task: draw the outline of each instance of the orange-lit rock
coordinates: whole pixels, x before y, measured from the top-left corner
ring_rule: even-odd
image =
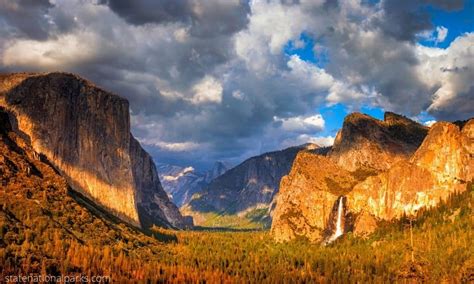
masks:
[[[312,153],[308,151],[298,153],[290,173],[282,179],[274,213],[272,225],[272,233],[276,241],[286,241],[300,237],[305,237],[312,241],[320,241],[323,237],[323,231],[327,223],[334,204],[338,197],[347,193],[357,182],[351,173],[341,168],[328,158],[321,155]]]
[[[345,169],[353,172],[357,171],[363,174],[371,174],[386,170],[392,165],[398,161],[409,158],[416,150],[423,140],[427,132],[427,128],[405,117],[393,113],[387,112],[382,121],[361,113],[352,113],[346,117],[342,128],[338,133],[331,151],[328,156],[340,166]]]
[[[75,75],[62,73],[34,74],[20,73],[0,76],[0,103],[9,113],[14,123],[14,130],[25,138],[37,152],[42,154],[61,172],[73,189],[85,195],[120,218],[135,225],[146,225],[155,224],[167,226],[184,227],[186,223],[177,208],[169,200],[162,188],[152,160],[130,133],[129,105],[127,100],[98,88],[91,83]]]
[[[383,122],[365,115],[357,113],[350,115],[345,119],[343,128],[338,134],[332,150],[325,156],[305,152],[298,155],[289,174],[282,179],[280,190],[272,226],[273,237],[278,241],[286,241],[300,237],[305,237],[312,241],[322,240],[324,230],[327,229],[329,208],[336,208],[334,203],[341,194],[347,197],[345,205],[345,218],[352,218],[346,222],[356,235],[363,236],[375,231],[378,220],[393,220],[405,214],[409,215],[424,207],[437,206],[441,200],[445,200],[450,194],[465,191],[469,182],[473,179],[474,120],[463,122],[458,126],[452,123],[438,122],[430,128],[427,136],[427,128],[402,116],[387,112]]]
[[[387,171],[376,176],[371,177],[359,184],[347,195],[349,209],[356,213],[366,212],[379,219],[390,220],[405,215],[414,215],[419,208],[436,206],[441,200],[445,200],[450,194],[466,191],[468,182],[473,178],[468,165],[472,164],[472,157],[468,150],[469,138],[464,133],[469,133],[469,130],[461,131],[457,125],[445,122],[439,122],[432,126],[425,140],[409,161],[403,161],[396,164]]]

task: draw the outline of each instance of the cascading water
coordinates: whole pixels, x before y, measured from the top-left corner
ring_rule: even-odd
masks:
[[[344,226],[343,222],[344,214],[344,196],[341,196],[338,201],[337,218],[334,232],[327,241],[326,243],[330,243],[334,241],[338,238],[343,235],[344,231]]]
[[[343,204],[343,198],[342,196],[339,200],[338,211],[338,215],[336,225],[336,230],[334,234],[334,238],[338,238],[340,236],[344,233],[344,229],[342,223],[343,209],[344,211]]]

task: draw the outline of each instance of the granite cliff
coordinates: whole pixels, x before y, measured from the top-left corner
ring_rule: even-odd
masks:
[[[0,76],[0,104],[9,115],[13,130],[25,140],[38,155],[44,156],[66,179],[69,185],[76,191],[84,195],[123,220],[137,226],[149,226],[153,224],[169,227],[183,228],[189,224],[189,220],[182,217],[177,208],[168,198],[161,186],[155,166],[151,158],[130,133],[130,122],[128,101],[116,95],[104,91],[90,82],[72,74],[60,73],[34,74],[19,73]]]
[[[372,232],[380,220],[392,220],[401,216],[413,214],[420,208],[435,206],[451,194],[466,190],[468,182],[472,180],[472,129],[473,121],[465,122],[462,130],[454,124],[443,122],[437,123],[429,129],[401,116],[387,112],[383,121],[356,113],[347,117],[331,151],[325,156],[307,152],[299,153],[288,176],[283,177],[272,224],[272,234],[277,241],[285,241],[301,237],[314,241],[327,240],[334,232],[337,200],[341,201],[344,232],[353,231],[360,236]]]
[[[446,122],[438,122],[432,126],[428,135],[421,146],[409,160],[399,162],[386,171],[376,176],[370,177],[358,185],[347,195],[348,205],[351,211],[357,214],[371,215],[375,220],[391,220],[406,215],[413,215],[422,208],[436,206],[440,201],[445,200],[452,194],[464,192],[468,187],[468,182],[472,181],[473,170],[470,166],[473,158],[472,145],[474,137],[471,132],[474,127],[474,120],[472,120],[461,129],[454,124]],[[372,228],[367,228],[356,221],[357,232],[363,233],[370,232]]]
[[[343,126],[336,136],[332,149],[328,156],[341,167],[352,172],[358,171],[362,173],[373,174],[387,169],[395,162],[409,158],[416,150],[419,147],[427,133],[428,128],[405,117],[391,112],[386,112],[384,116],[384,120],[379,120],[364,114],[358,113],[353,113],[347,116],[344,121]]]

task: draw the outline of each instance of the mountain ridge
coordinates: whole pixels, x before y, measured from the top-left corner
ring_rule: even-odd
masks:
[[[238,219],[251,220],[264,226],[269,226],[273,209],[274,198],[278,191],[281,177],[287,173],[290,169],[296,154],[303,149],[310,149],[315,152],[319,146],[309,143],[303,145],[291,147],[281,150],[265,153],[249,158],[233,168],[228,170],[222,175],[215,179],[205,188],[199,193],[195,194],[190,202],[182,207],[181,210],[184,214],[192,215],[197,225],[206,224],[206,220],[210,218],[204,214],[209,213],[215,214],[211,218],[216,214],[222,216],[236,216],[228,222],[219,223],[218,226],[229,226]]]

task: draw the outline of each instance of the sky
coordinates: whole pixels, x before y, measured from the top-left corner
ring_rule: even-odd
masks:
[[[76,73],[129,100],[133,133],[157,162],[207,169],[218,159],[235,165],[247,158],[265,152],[310,142],[330,146],[347,113],[359,110],[382,120],[384,111],[393,111],[427,124],[437,121],[465,119],[474,116],[474,0],[280,0],[204,0],[0,0],[0,72],[37,71],[62,71]]]

